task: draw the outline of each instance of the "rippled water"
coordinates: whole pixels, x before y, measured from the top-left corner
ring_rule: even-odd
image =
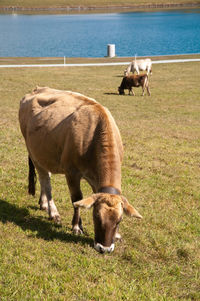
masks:
[[[116,48],[116,54],[119,56],[133,56],[136,54],[139,56],[194,53],[200,53],[200,9],[194,9],[190,10],[183,10],[151,12],[114,13],[104,14],[68,15],[0,15],[0,56],[7,56],[14,57],[18,56],[33,57],[44,57],[48,56],[53,57],[61,56],[72,57],[104,57],[107,53],[107,44],[115,44]]]

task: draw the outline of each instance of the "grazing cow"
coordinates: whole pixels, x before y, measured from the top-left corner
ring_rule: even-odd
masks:
[[[152,63],[151,59],[147,58],[147,59],[136,60],[136,59],[132,61],[124,72],[124,76],[130,75],[129,74],[131,71],[134,74],[135,71],[138,75],[139,73],[139,71],[146,71],[148,76],[149,73],[152,74]]]
[[[132,75],[123,77],[120,87],[118,87],[118,90],[120,95],[124,95],[125,94],[124,90],[127,89],[129,90],[129,96],[131,91],[134,96],[135,96],[135,94],[133,90],[132,91],[132,87],[137,87],[141,86],[143,91],[142,96],[144,96],[145,88],[146,88],[149,95],[150,97],[150,93],[149,84],[148,75],[146,74],[142,74],[144,75]]]
[[[19,118],[21,130],[25,140],[29,156],[29,193],[34,195],[35,191],[35,184],[34,167],[36,168],[39,175],[41,190],[39,203],[41,209],[47,210],[51,219],[60,224],[60,216],[53,200],[51,192],[50,173],[56,173],[65,174],[74,208],[74,213],[72,221],[72,229],[75,234],[82,234],[82,225],[79,207],[89,208],[93,207],[93,216],[95,236],[94,248],[101,253],[114,251],[114,242],[116,238],[120,238],[118,231],[118,225],[122,218],[122,213],[138,218],[142,217],[129,203],[125,197],[121,195],[121,164],[123,153],[123,147],[119,130],[110,112],[96,101],[81,94],[69,91],[63,91],[47,88],[49,87],[38,87],[30,94],[28,94],[20,101]],[[81,178],[85,178],[92,188],[93,193],[90,197],[83,199],[82,193],[80,187],[80,182]]]

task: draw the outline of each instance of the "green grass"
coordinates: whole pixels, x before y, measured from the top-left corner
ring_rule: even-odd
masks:
[[[66,6],[77,7],[81,6],[84,7],[89,7],[87,6],[93,7],[122,6],[135,6],[140,5],[165,4],[163,5],[170,4],[186,4],[184,3],[191,4],[189,3],[194,4],[194,3],[199,4],[200,2],[199,0],[168,0],[167,2],[164,0],[130,0],[128,1],[112,0],[111,1],[105,0],[56,0],[58,1],[52,0],[42,0],[44,1],[36,0],[1,0],[0,7],[9,7],[13,6],[30,8],[39,7],[37,8],[44,7],[68,7]]]
[[[0,57],[0,65],[15,65],[40,64],[64,64],[64,57]],[[66,64],[70,64],[101,63],[126,62],[130,62],[135,57],[129,58],[131,57],[118,57],[116,54],[116,57],[110,58],[111,57],[88,58],[78,57],[80,58],[74,57],[67,57],[65,58],[66,62]],[[177,59],[177,55],[165,55],[161,56],[152,57],[153,61],[162,60],[168,60]],[[192,55],[188,54],[183,54],[185,55],[179,55],[178,58],[181,59],[188,59],[192,58],[193,59],[200,58],[200,54],[196,54]],[[106,53],[106,47],[105,49],[105,55]]]
[[[125,66],[87,67],[0,69],[1,84],[0,91],[0,205],[0,300],[26,300],[129,300],[161,301],[182,300],[200,300],[200,251],[200,165],[199,161],[200,143],[200,97],[199,93],[200,71],[200,62],[196,63],[158,64],[153,65],[153,74],[150,79],[151,97],[141,97],[141,88],[135,89],[136,96],[118,96],[117,91]],[[24,141],[20,132],[18,121],[19,102],[22,97],[37,85],[77,91],[95,99],[110,109],[120,129],[125,149],[125,153],[122,169],[122,192],[144,217],[142,221],[125,217],[119,226],[123,239],[122,243],[116,243],[116,250],[110,255],[101,255],[92,248],[94,234],[91,210],[81,212],[85,233],[80,237],[74,236],[71,232],[72,207],[64,176],[60,175],[52,175],[53,196],[62,218],[62,226],[58,227],[48,220],[46,213],[40,211],[38,206],[39,188],[37,183],[37,194],[35,198],[27,195],[27,154]],[[82,188],[85,197],[91,194],[91,188],[83,181]],[[77,76],[80,80],[77,84]]]

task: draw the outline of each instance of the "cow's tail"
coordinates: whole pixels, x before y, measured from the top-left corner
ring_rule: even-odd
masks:
[[[34,196],[35,194],[35,189],[36,181],[37,177],[36,179],[35,167],[30,157],[30,156],[28,157],[29,163],[29,176],[28,178],[29,182],[28,187],[28,193]]]

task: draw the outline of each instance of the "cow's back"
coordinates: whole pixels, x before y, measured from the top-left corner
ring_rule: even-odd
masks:
[[[19,119],[22,132],[26,141],[27,148],[33,160],[46,169],[54,173],[64,173],[68,163],[81,165],[82,160],[90,148],[94,140],[98,126],[102,117],[107,120],[116,139],[121,142],[120,134],[114,120],[109,112],[93,99],[86,97],[81,94],[68,91],[63,91],[46,88],[38,88],[32,93],[25,96],[20,103]]]

